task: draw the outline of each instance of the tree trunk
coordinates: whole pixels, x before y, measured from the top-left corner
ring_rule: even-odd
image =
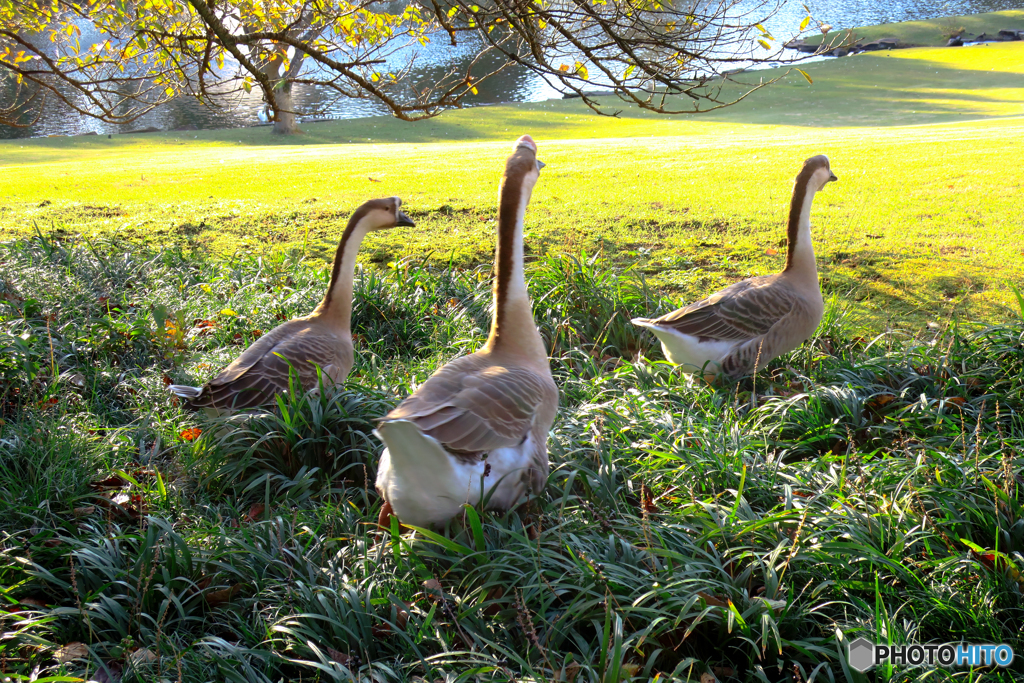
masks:
[[[302,131],[297,126],[291,82],[285,81],[282,87],[274,91],[277,108],[274,112],[274,120],[273,133],[278,134],[287,135],[301,133]]]

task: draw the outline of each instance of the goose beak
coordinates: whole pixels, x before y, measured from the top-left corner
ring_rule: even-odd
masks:
[[[830,176],[829,180],[830,182],[838,180],[838,178],[835,174],[830,171]]]
[[[536,161],[538,170],[543,169],[546,165],[546,164],[538,159]]]
[[[399,210],[397,213],[396,227],[415,227],[415,222],[403,211]]]

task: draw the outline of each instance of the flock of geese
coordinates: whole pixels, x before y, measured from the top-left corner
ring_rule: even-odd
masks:
[[[508,509],[527,492],[542,490],[548,474],[547,438],[557,412],[559,393],[550,371],[546,349],[535,323],[524,274],[523,239],[525,212],[542,167],[534,140],[526,134],[516,142],[501,179],[493,290],[494,312],[488,339],[480,350],[447,363],[381,420],[375,433],[386,446],[379,463],[376,488],[384,501],[377,523],[388,529],[393,515],[405,524],[423,527],[443,525],[467,503],[475,505],[484,499],[491,509]],[[785,269],[777,274],[751,278],[732,285],[704,299],[656,319],[638,318],[632,321],[656,334],[668,359],[690,375],[700,373],[706,379],[741,376],[764,366],[770,360],[795,348],[812,335],[824,314],[810,232],[810,212],[815,193],[836,178],[825,155],[808,158],[796,179],[788,220],[788,251]],[[338,247],[327,292],[312,314],[286,322],[259,339],[203,387],[169,386],[191,408],[228,412],[273,404],[277,393],[288,391],[290,370],[296,371],[306,391],[317,386],[317,365],[333,382],[344,382],[353,364],[353,346],[350,326],[354,270],[361,240],[371,231],[415,224],[402,210],[399,197],[368,200],[351,215]]]

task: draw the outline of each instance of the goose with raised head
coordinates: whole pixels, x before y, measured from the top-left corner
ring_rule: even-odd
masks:
[[[678,365],[688,374],[702,373],[708,381],[719,375],[734,378],[760,369],[772,359],[797,347],[814,333],[823,315],[824,306],[819,284],[811,236],[810,214],[815,193],[831,181],[837,180],[825,155],[817,155],[806,160],[795,181],[788,222],[788,250],[785,270],[776,274],[751,278],[734,284],[700,301],[655,319],[635,318],[632,323],[651,329],[658,338],[669,361]]]
[[[414,226],[414,222],[403,212],[398,196],[367,201],[356,209],[350,217],[337,249],[329,285],[324,298],[311,314],[283,323],[256,341],[214,378],[201,387],[172,385],[168,388],[192,409],[203,408],[216,413],[254,408],[274,403],[276,394],[288,391],[291,366],[295,369],[304,391],[318,386],[316,366],[321,367],[325,380],[343,383],[353,365],[354,355],[350,328],[354,273],[358,249],[365,235],[372,231],[402,226]]]
[[[543,163],[538,160],[536,144],[529,136],[522,136],[507,160],[499,192],[498,233],[493,291],[494,311],[488,340],[478,352],[456,359],[440,369],[380,422],[376,433],[386,446],[379,463],[376,485],[385,502],[377,523],[386,528],[393,513],[403,523],[424,527],[441,525],[457,514],[464,503],[476,504],[485,499],[491,509],[509,509],[527,490],[540,491],[548,474],[547,438],[556,414],[559,393],[551,375],[546,349],[533,318],[523,270],[523,232],[525,211]]]

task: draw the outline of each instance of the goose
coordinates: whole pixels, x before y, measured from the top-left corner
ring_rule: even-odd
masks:
[[[465,503],[476,505],[489,494],[486,505],[492,509],[509,509],[528,489],[541,490],[548,474],[547,437],[556,415],[559,393],[551,375],[546,349],[533,318],[523,267],[524,213],[543,164],[536,158],[537,147],[531,136],[520,137],[506,164],[500,187],[492,321],[486,344],[477,352],[458,358],[440,369],[380,421],[375,433],[386,447],[379,461],[376,487],[384,501],[377,524],[387,530],[392,514],[403,524],[436,528],[455,516]]]
[[[687,375],[702,372],[708,383],[720,374],[733,379],[760,369],[770,360],[795,348],[814,333],[823,315],[824,306],[819,284],[811,236],[810,213],[815,194],[829,182],[837,180],[825,155],[817,155],[806,160],[795,181],[788,223],[788,249],[785,269],[781,273],[751,278],[734,284],[702,300],[655,319],[639,318],[631,320],[635,325],[651,329],[658,338],[669,361],[680,366]]]
[[[201,387],[171,385],[167,388],[193,410],[202,408],[214,414],[259,407],[274,403],[276,394],[288,391],[290,366],[295,368],[304,390],[314,389],[318,385],[316,366],[321,368],[325,379],[338,383],[344,382],[352,366],[354,358],[350,326],[354,271],[360,243],[369,231],[416,225],[401,209],[401,201],[397,196],[367,201],[356,209],[350,217],[337,249],[329,285],[323,299],[311,314],[285,322],[257,340],[214,378]]]

